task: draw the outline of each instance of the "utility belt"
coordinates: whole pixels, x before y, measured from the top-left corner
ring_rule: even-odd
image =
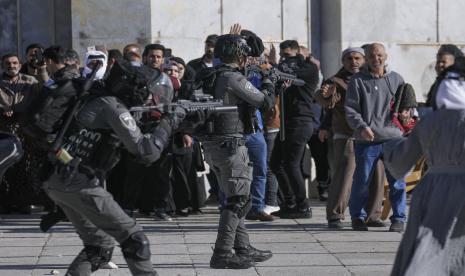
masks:
[[[220,148],[225,148],[229,150],[231,154],[235,154],[240,146],[245,146],[245,139],[243,138],[228,138],[228,139],[221,143]]]
[[[82,160],[79,158],[75,158],[67,164],[64,164],[59,162],[56,167],[56,171],[63,181],[65,185],[69,185],[74,177],[78,173],[85,175],[89,180],[96,178],[99,180],[99,185],[105,187],[105,180],[106,172],[100,169],[93,169],[92,167],[82,164]]]

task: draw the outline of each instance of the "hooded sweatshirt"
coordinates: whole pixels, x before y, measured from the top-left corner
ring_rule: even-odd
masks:
[[[381,77],[376,77],[368,71],[368,67],[364,67],[361,71],[353,76],[349,83],[345,101],[345,106],[346,118],[349,126],[355,130],[354,137],[357,142],[364,142],[368,143],[375,142],[383,142],[392,138],[402,136],[402,132],[392,122],[391,106],[393,102],[395,94],[399,86],[404,83],[403,78],[397,73],[386,68],[386,73]],[[367,141],[362,138],[360,134],[365,127],[370,127],[374,134],[374,141]]]

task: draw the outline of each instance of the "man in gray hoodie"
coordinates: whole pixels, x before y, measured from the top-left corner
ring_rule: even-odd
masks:
[[[378,160],[383,158],[382,152],[384,143],[395,137],[403,136],[401,130],[392,123],[391,108],[397,88],[405,82],[398,73],[388,70],[386,66],[387,55],[384,46],[379,43],[372,43],[367,50],[367,67],[363,68],[360,72],[353,76],[349,83],[345,103],[346,118],[350,127],[354,129],[355,144],[354,146],[356,167],[354,172],[352,189],[349,204],[350,213],[352,220],[352,229],[360,231],[367,231],[366,220],[367,215],[364,209],[368,196],[368,187]],[[399,232],[403,231],[406,218],[406,202],[405,181],[401,179],[395,179],[386,169],[386,176],[390,187],[389,198],[392,204],[393,214],[390,218],[391,222],[390,231]]]

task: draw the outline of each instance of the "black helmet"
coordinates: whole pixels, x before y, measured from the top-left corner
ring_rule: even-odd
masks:
[[[156,87],[156,81],[160,78],[161,74],[159,70],[144,66],[138,67],[133,65],[122,59],[118,59],[116,63],[112,67],[108,76],[105,81],[107,87],[111,95],[118,97],[121,100],[129,107],[140,105],[144,104],[154,87]]]
[[[246,40],[241,37],[242,36],[237,35],[225,34],[227,35],[222,35],[218,37],[215,45],[214,52],[215,57],[219,58],[223,61],[224,60],[236,60],[240,57],[245,57],[250,53],[251,49],[247,44]]]

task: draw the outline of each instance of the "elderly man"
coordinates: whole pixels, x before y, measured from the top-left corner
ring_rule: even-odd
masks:
[[[367,67],[363,67],[361,71],[353,76],[349,83],[345,103],[346,118],[349,125],[354,131],[355,142],[354,147],[356,168],[354,174],[349,206],[352,222],[352,229],[360,231],[367,231],[366,220],[367,214],[364,208],[368,197],[368,187],[378,160],[383,158],[383,144],[393,138],[402,136],[402,132],[391,121],[390,105],[399,86],[404,83],[403,78],[397,73],[389,70],[386,65],[387,56],[384,46],[379,43],[372,43],[367,50]],[[386,174],[390,190],[389,198],[392,204],[393,210],[391,221],[390,231],[397,232],[402,232],[404,228],[406,203],[405,183],[403,179],[395,179],[387,169]]]
[[[20,132],[20,124],[26,116],[31,104],[38,93],[39,86],[38,82],[34,77],[20,73],[21,62],[16,54],[7,54],[2,57],[2,65],[3,73],[0,80],[0,108],[1,110],[0,131],[18,134],[23,143],[24,141]],[[33,191],[29,175],[24,173],[28,165],[27,160],[31,157],[27,155],[7,172],[0,187],[0,212],[8,212],[13,211],[23,213],[30,213],[30,206],[33,194]],[[28,143],[25,143],[25,149],[28,149]]]
[[[325,108],[332,113],[331,119],[332,143],[332,152],[341,154],[335,154],[332,166],[332,182],[329,186],[327,208],[326,206],[328,224],[328,228],[342,229],[345,210],[348,204],[355,164],[353,131],[348,124],[345,116],[344,103],[348,84],[352,76],[360,71],[365,62],[365,53],[363,49],[358,47],[346,48],[342,53],[342,61],[343,67],[333,76],[324,82],[322,88],[316,92],[316,100]],[[373,180],[370,186],[369,202],[366,207],[368,214],[367,226],[376,227],[386,226],[379,219],[380,214],[379,209],[383,197],[384,175],[384,167],[381,165],[375,169]],[[329,137],[327,130],[320,129],[319,134],[319,138],[323,140]]]

